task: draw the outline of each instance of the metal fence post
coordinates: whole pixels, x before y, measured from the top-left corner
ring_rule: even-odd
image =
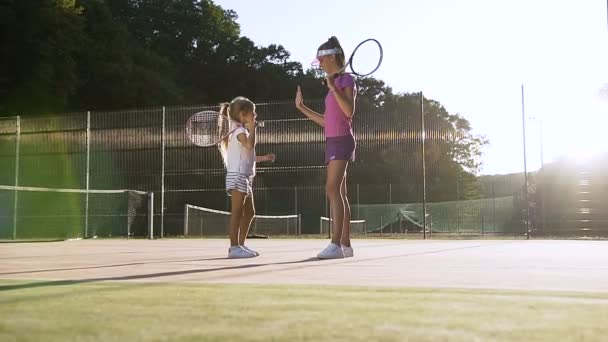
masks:
[[[357,191],[357,218],[359,221],[360,217],[360,185],[361,184],[357,183],[356,191]]]
[[[153,239],[154,221],[154,192],[150,192],[149,194],[148,213],[148,239]]]
[[[527,169],[526,141],[525,113],[524,87],[523,83],[521,86],[521,97],[522,119],[522,125],[523,147],[523,151],[524,173],[524,184],[523,188],[524,192],[526,208],[526,238],[530,240],[530,208],[528,180]]]
[[[420,104],[421,126],[422,153],[422,174],[423,178],[422,199],[423,204],[422,207],[423,234],[423,239],[426,239],[426,229],[427,225],[426,218],[426,174],[425,151],[425,142],[426,138],[425,129],[424,103],[424,98],[422,90],[420,93]]]
[[[162,121],[161,144],[161,199],[160,204],[161,208],[160,227],[160,238],[164,238],[164,228],[165,198],[165,157],[166,135],[166,109],[164,105],[162,108]]]
[[[87,189],[85,200],[85,231],[84,238],[88,238],[89,214],[89,199],[90,179],[90,154],[91,132],[91,112],[87,111],[86,137],[86,186],[86,191]]]
[[[389,183],[389,207],[392,212],[392,183]],[[390,225],[390,232],[392,235],[393,231],[393,223],[391,220]]]
[[[15,187],[19,186],[19,174],[20,152],[20,141],[21,127],[20,116],[16,116],[16,135],[15,158]],[[17,228],[18,206],[18,192],[17,188],[16,188],[14,194],[13,222],[13,232],[12,237],[14,241],[17,236]]]

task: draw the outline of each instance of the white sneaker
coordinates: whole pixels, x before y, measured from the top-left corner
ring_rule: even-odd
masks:
[[[245,250],[249,252],[254,254],[255,256],[259,256],[260,254],[260,253],[256,251],[251,249],[244,245],[240,246]]]
[[[244,249],[240,246],[231,246],[229,249],[228,258],[233,259],[247,258],[251,258],[256,256],[255,254]]]
[[[317,255],[318,258],[323,259],[332,259],[345,258],[344,253],[341,247],[341,246],[338,245],[334,243],[330,243],[326,248]]]
[[[352,257],[354,256],[354,252],[352,247],[342,246],[342,248],[344,255],[345,258]]]

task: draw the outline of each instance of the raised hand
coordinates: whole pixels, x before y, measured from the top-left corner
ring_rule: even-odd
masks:
[[[273,153],[270,153],[265,156],[266,157],[266,161],[271,162],[271,163],[275,161],[276,157],[277,156]]]
[[[299,109],[303,108],[304,104],[304,102],[300,85],[298,85],[295,99],[295,104],[297,109]]]

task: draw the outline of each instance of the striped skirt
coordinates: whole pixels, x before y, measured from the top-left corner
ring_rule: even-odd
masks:
[[[228,172],[226,178],[226,190],[229,196],[232,190],[236,190],[240,192],[245,194],[247,197],[252,195],[252,188],[253,180],[254,176],[250,176],[246,175],[236,172]]]

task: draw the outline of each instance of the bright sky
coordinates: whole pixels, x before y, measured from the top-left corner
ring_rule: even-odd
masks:
[[[260,45],[281,44],[292,54],[292,59],[308,67],[319,45],[332,35],[337,35],[348,55],[359,41],[371,37],[378,39],[384,47],[384,63],[375,76],[384,81],[396,92],[424,92],[425,96],[440,101],[450,113],[460,113],[470,121],[476,134],[485,134],[490,140],[490,145],[484,150],[482,175],[523,171],[523,153],[521,107],[521,85],[525,84],[525,96],[528,160],[528,170],[538,169],[540,165],[540,120],[543,124],[544,159],[545,164],[564,154],[608,150],[608,99],[602,102],[598,95],[599,89],[608,82],[608,26],[606,0],[374,0],[318,0],[296,1],[272,0],[256,1],[234,0],[215,0],[221,7],[237,11],[242,33]]]

